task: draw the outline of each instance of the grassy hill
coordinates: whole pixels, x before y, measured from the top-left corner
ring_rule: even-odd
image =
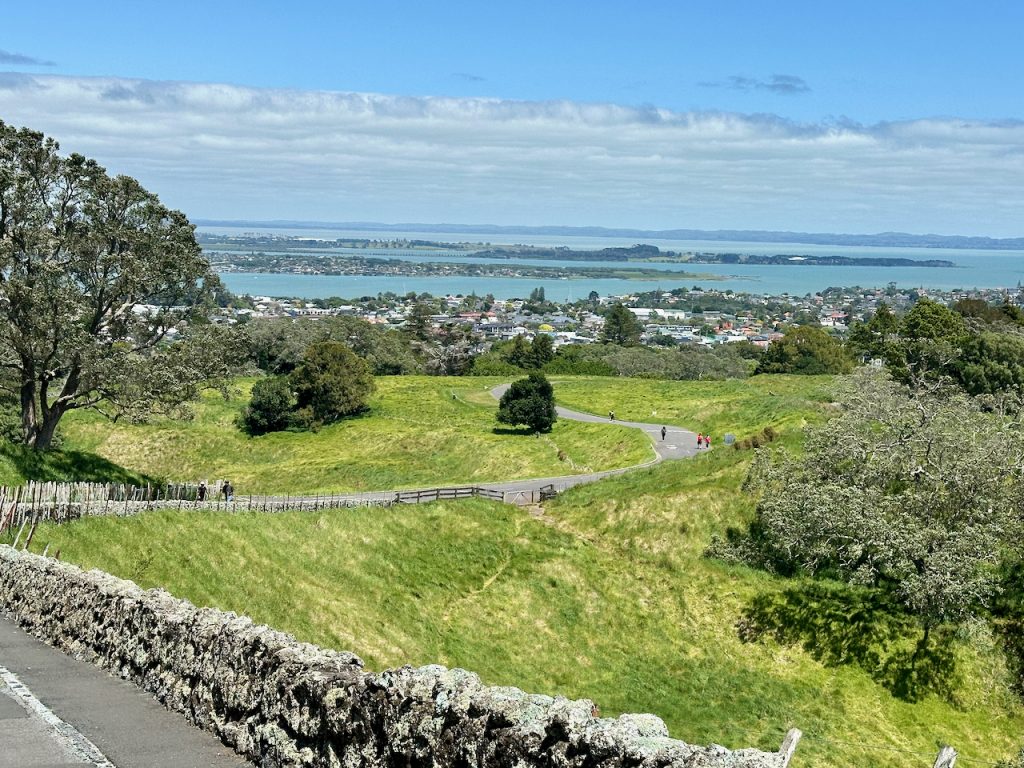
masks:
[[[318,433],[282,432],[249,438],[233,422],[247,403],[253,380],[238,381],[236,394],[228,400],[210,392],[197,404],[192,422],[160,420],[145,425],[113,424],[92,413],[73,413],[61,424],[68,446],[92,453],[137,473],[172,480],[191,481],[229,477],[240,493],[299,493],[317,491],[368,490],[467,483],[557,475],[628,466],[654,458],[649,440],[634,429],[560,421],[551,433],[537,438],[504,428],[496,430],[496,402],[489,392],[499,379],[416,377],[380,377],[367,414],[323,428]]]
[[[958,669],[938,691],[913,704],[899,699],[856,665],[825,665],[800,647],[740,640],[735,626],[754,597],[778,592],[793,583],[755,571],[711,561],[701,556],[712,535],[750,518],[752,501],[739,491],[751,453],[723,448],[689,461],[669,463],[567,492],[545,506],[542,516],[487,501],[281,515],[158,513],[127,520],[94,519],[37,532],[32,548],[60,547],[65,559],[109,571],[205,604],[243,612],[306,640],[357,652],[374,668],[435,662],[477,670],[487,682],[594,699],[606,716],[625,711],[651,711],[665,718],[674,736],[688,741],[774,749],[791,725],[807,732],[792,766],[930,766],[941,742],[954,744],[966,758],[993,761],[1012,753],[1024,734],[1024,710],[1009,691],[1006,671],[986,632],[974,627],[955,642]],[[820,418],[828,380],[768,377],[723,383],[574,380],[555,384],[561,401],[599,413],[612,406],[622,418],[648,418],[652,409],[668,423],[739,435]],[[454,380],[398,381],[381,387],[380,406],[396,425],[434,414],[467,413],[451,430],[477,428],[476,411],[493,408],[481,381]],[[429,381],[441,387],[426,411],[415,407]],[[701,413],[701,425],[687,420]]]

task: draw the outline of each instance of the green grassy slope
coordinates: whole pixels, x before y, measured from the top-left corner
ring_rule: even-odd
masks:
[[[670,381],[647,379],[615,379],[592,377],[552,378],[559,404],[600,415],[613,411],[618,419],[663,422],[685,427],[695,432],[710,433],[720,440],[725,433],[732,433],[741,438],[757,432],[769,425],[779,429],[800,427],[809,418],[818,418],[821,414],[808,408],[809,404],[827,402],[832,376],[767,375],[741,380],[713,381]]]
[[[98,455],[138,473],[179,481],[229,477],[240,493],[298,493],[318,491],[368,490],[467,483],[557,475],[633,465],[654,457],[648,438],[628,428],[559,421],[551,434],[539,438],[495,429],[496,403],[487,390],[501,380],[418,377],[380,377],[368,414],[324,428],[319,433],[276,433],[253,438],[239,432],[233,421],[247,402],[252,380],[238,382],[240,393],[228,401],[209,393],[197,405],[195,418],[189,422],[163,420],[144,425],[112,424],[93,414],[68,415],[62,426],[68,445]],[[559,450],[567,459],[559,461]]]
[[[752,454],[720,448],[690,461],[666,464],[570,491],[546,505],[542,516],[486,501],[282,515],[159,513],[126,520],[93,519],[37,532],[32,548],[59,547],[66,559],[167,589],[194,602],[242,612],[310,641],[357,652],[374,668],[435,662],[477,670],[487,682],[594,699],[606,716],[625,711],[651,711],[665,718],[675,738],[776,749],[786,729],[794,725],[808,733],[792,766],[930,766],[940,742],[953,743],[965,757],[991,761],[1010,754],[1024,734],[1024,710],[1008,691],[1006,672],[983,632],[956,644],[960,672],[943,683],[948,691],[913,704],[900,700],[856,666],[825,666],[801,649],[770,642],[742,643],[735,624],[754,596],[779,591],[790,583],[766,574],[705,559],[702,554],[712,534],[750,518],[752,501],[738,490]],[[825,381],[790,381],[788,391],[771,379],[723,384],[723,400],[740,404],[731,419],[751,430],[817,418]],[[635,391],[637,405],[666,414],[678,407],[682,425],[688,386],[706,387],[710,398],[716,385],[679,383],[648,407],[644,388],[657,382],[594,381],[592,396],[624,402]],[[459,395],[472,407],[484,407],[486,393],[479,382]],[[784,408],[775,402],[786,391]]]

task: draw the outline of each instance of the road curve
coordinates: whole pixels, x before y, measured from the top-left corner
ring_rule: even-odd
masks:
[[[675,460],[693,457],[697,452],[696,433],[670,425],[619,420],[556,406],[557,415],[561,418],[588,423],[601,423],[627,427],[642,430],[651,440],[656,457],[650,461],[629,467],[598,472],[496,483],[484,483],[481,487],[507,491],[521,491],[538,489],[543,486],[554,485],[557,490],[592,482],[610,476],[621,474],[668,460]],[[498,400],[511,385],[506,383],[490,389],[492,396]],[[661,431],[665,426],[666,436],[662,440]]]

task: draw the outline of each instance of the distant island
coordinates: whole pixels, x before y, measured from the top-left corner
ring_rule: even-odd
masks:
[[[733,253],[678,253],[671,251],[661,251],[657,246],[640,244],[630,247],[618,247],[595,250],[573,250],[566,247],[515,246],[494,248],[468,253],[468,257],[504,258],[513,259],[528,258],[573,261],[624,261],[702,264],[812,265],[823,266],[923,267],[953,268],[957,265],[950,260],[934,259],[921,260],[898,257],[857,257],[833,255],[808,255],[788,254],[764,255]]]
[[[217,235],[202,233],[197,238],[210,258],[211,265],[220,272],[372,276],[448,276],[564,279],[607,278],[640,280],[683,279],[722,280],[731,276],[684,271],[666,271],[643,263],[767,265],[793,266],[956,267],[952,261],[936,259],[918,260],[895,257],[856,257],[829,255],[759,255],[732,253],[677,253],[646,244],[590,250],[574,250],[564,246],[552,247],[525,245],[490,247],[480,244],[401,239],[373,240],[346,238],[331,240],[259,234]],[[561,262],[558,266],[521,263],[526,259]],[[476,262],[471,259],[509,262],[505,264]],[[578,266],[577,262],[592,262],[595,266]],[[422,260],[410,260],[402,256],[417,256]]]
[[[870,234],[815,233],[761,230],[718,230],[684,229],[651,230],[622,228],[557,226],[525,226],[405,223],[388,224],[377,222],[330,222],[279,220],[261,221],[196,219],[197,226],[210,226],[294,229],[351,230],[382,232],[406,232],[514,236],[565,236],[646,239],[692,240],[729,242],[792,243],[804,244],[879,247],[910,247],[1000,250],[1024,250],[1024,237],[1006,238],[890,232]]]

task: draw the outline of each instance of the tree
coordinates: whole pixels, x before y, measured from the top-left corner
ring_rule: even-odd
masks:
[[[258,435],[286,429],[292,423],[295,406],[295,399],[291,390],[291,384],[287,376],[274,376],[261,379],[254,384],[249,404],[241,416],[241,425],[250,435]]]
[[[764,352],[757,369],[755,373],[788,373],[808,375],[846,373],[852,369],[852,362],[839,342],[822,329],[812,326],[789,327],[781,339],[774,340]]]
[[[412,307],[405,324],[405,329],[412,338],[421,341],[425,341],[430,338],[431,324],[431,310],[429,306],[422,302],[418,302]]]
[[[1003,557],[1021,555],[1021,522],[1018,511],[1024,501],[1024,438],[1020,413],[1012,415],[958,393],[946,398],[931,392],[911,392],[891,380],[884,372],[861,368],[839,391],[840,415],[821,426],[808,430],[804,452],[800,456],[760,453],[752,468],[747,487],[760,493],[752,539],[763,558],[777,569],[837,577],[848,582],[883,589],[920,622],[925,632],[918,650],[927,649],[930,631],[943,622],[958,623],[984,611],[998,590],[998,566]]]
[[[291,375],[291,384],[295,391],[300,418],[313,426],[333,423],[342,418],[356,414],[366,408],[369,396],[374,390],[373,377],[367,364],[345,345],[335,341],[327,341],[311,345],[307,351],[302,362]]]
[[[552,337],[545,333],[538,333],[534,338],[531,344],[527,360],[529,368],[539,369],[552,360],[555,355],[553,344]]]
[[[4,370],[0,383],[17,397],[21,415],[21,439],[39,451],[49,447],[61,418],[70,410],[94,406],[110,416],[140,419],[155,411],[175,412],[215,373],[226,373],[226,367],[207,348],[190,355],[182,344],[163,344],[191,322],[203,322],[212,303],[212,288],[217,282],[195,240],[194,229],[182,213],[168,209],[131,177],[108,175],[102,167],[80,155],[60,156],[57,142],[29,129],[17,129],[0,122],[0,369]]]
[[[605,322],[600,335],[600,341],[625,346],[632,346],[638,343],[643,329],[637,317],[620,302],[616,302],[609,310],[605,318]]]
[[[511,425],[524,424],[536,432],[549,432],[557,419],[552,386],[544,375],[538,372],[531,372],[527,378],[515,381],[500,399],[497,417],[499,422]]]
[[[851,330],[849,337],[849,345],[855,353],[873,358],[886,359],[890,353],[899,325],[899,321],[885,302],[881,302],[872,316],[866,323],[855,323]]]
[[[504,359],[511,365],[521,368],[529,368],[530,347],[523,335],[518,335],[513,338],[511,343],[504,352]]]
[[[969,337],[969,331],[963,317],[944,305],[925,298],[920,298],[903,318],[900,324],[898,344],[889,345],[887,352],[887,364],[893,376],[903,382],[917,387],[952,375],[952,366],[960,355],[962,347]]]

